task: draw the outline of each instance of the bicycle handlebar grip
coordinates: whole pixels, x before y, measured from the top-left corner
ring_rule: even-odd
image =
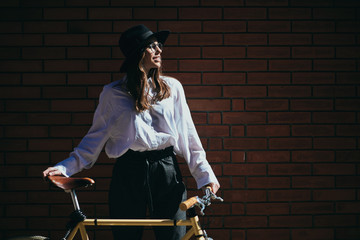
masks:
[[[192,197],[188,199],[181,203],[180,203],[179,207],[182,211],[186,211],[190,208],[195,204],[198,202],[198,198],[199,197],[195,196],[193,197]]]

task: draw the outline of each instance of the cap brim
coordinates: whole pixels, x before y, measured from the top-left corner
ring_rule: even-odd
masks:
[[[170,31],[168,30],[163,30],[155,33],[154,33],[147,38],[142,45],[138,45],[140,46],[133,52],[135,53],[131,55],[133,55],[138,52],[142,47],[143,49],[143,44],[145,44],[147,40],[151,39],[152,38],[156,38],[159,43],[160,41],[163,45],[165,43],[170,33]],[[129,57],[125,59],[121,66],[120,71],[121,72],[126,72],[127,65],[129,64]],[[131,60],[131,57],[130,58]]]

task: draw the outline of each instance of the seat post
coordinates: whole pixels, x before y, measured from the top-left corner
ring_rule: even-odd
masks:
[[[68,189],[70,190],[65,190],[65,192],[70,193],[72,200],[75,211],[80,211],[80,207],[79,204],[75,190],[76,189]]]

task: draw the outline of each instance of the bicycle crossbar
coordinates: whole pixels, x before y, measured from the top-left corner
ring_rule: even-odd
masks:
[[[86,226],[192,226],[192,222],[189,220],[182,220],[160,219],[85,219],[82,223]]]

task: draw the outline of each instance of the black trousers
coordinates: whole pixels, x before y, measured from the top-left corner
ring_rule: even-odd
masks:
[[[180,202],[186,199],[186,191],[178,165],[176,158],[173,152],[173,146],[162,150],[141,152],[137,152],[130,150],[118,159],[114,167],[112,179],[109,194],[110,218],[124,218],[128,219],[145,218],[149,212],[151,218],[186,219],[186,213],[178,209]],[[177,226],[175,227],[153,227],[155,234],[157,240],[180,240],[186,231],[186,226]],[[143,227],[113,227],[114,240],[142,240]]]

